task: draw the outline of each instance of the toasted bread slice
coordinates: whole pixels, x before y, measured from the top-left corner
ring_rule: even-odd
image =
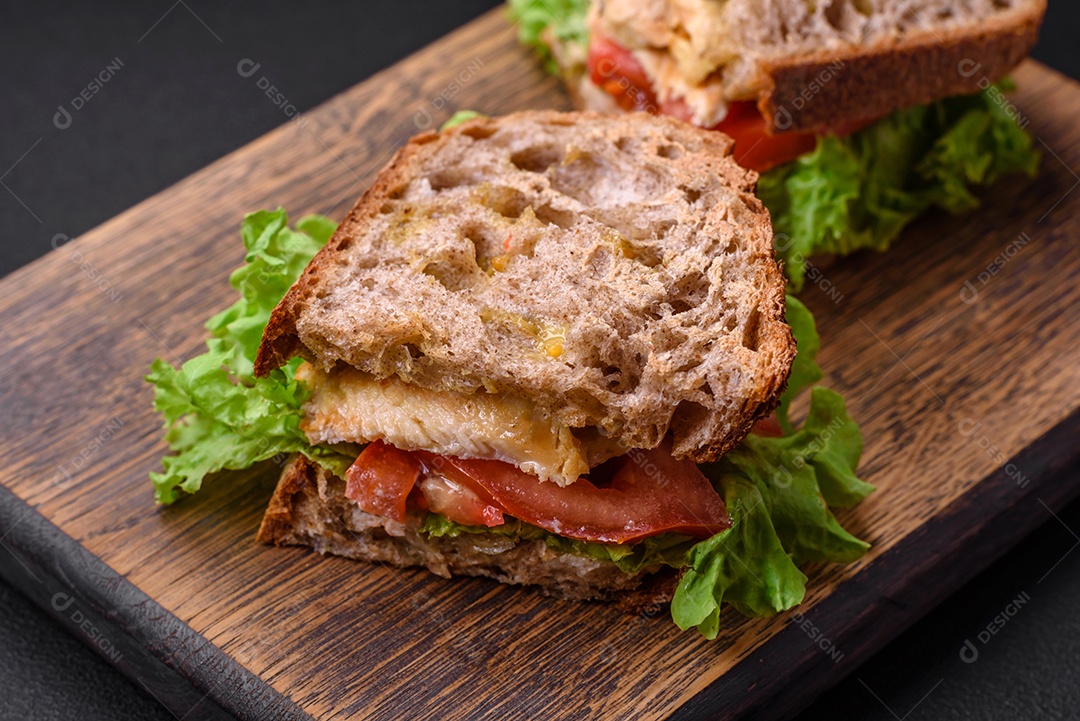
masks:
[[[456,538],[430,538],[416,532],[419,520],[415,518],[404,524],[366,513],[345,496],[346,482],[297,454],[285,467],[260,527],[258,541],[269,544],[313,547],[318,552],[401,567],[420,566],[446,578],[456,575],[489,577],[508,584],[539,586],[547,594],[576,600],[620,600],[633,603],[635,591],[655,568],[647,568],[636,574],[625,573],[612,563],[550,550],[542,539],[516,541],[496,534],[463,534]]]
[[[328,373],[341,363],[380,379],[391,377],[438,392],[514,394],[570,428],[595,428],[627,448],[653,448],[671,431],[676,457],[712,461],[744,438],[755,420],[773,410],[785,386],[795,348],[784,314],[784,281],[773,254],[769,214],[752,194],[757,176],[733,162],[729,137],[649,114],[609,116],[587,113],[527,112],[499,118],[479,118],[447,131],[416,136],[396,155],[274,311],[256,361],[256,374],[265,374],[298,354]]]
[[[834,0],[812,4],[797,0],[730,0],[725,3],[661,0],[645,4],[640,0],[611,0],[593,4],[589,20],[589,31],[612,38],[633,51],[653,81],[661,101],[669,94],[686,100],[697,124],[711,126],[723,119],[727,102],[754,99],[773,130],[809,131],[840,127],[948,96],[973,93],[1009,72],[1025,57],[1035,43],[1046,7],[1046,0]],[[588,108],[609,108],[609,102],[597,95],[577,61],[565,67],[574,99]],[[581,56],[559,48],[553,54],[558,63]]]

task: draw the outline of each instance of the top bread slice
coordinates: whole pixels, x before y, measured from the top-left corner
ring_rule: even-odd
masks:
[[[753,192],[757,176],[732,161],[730,138],[670,119],[641,114],[615,116],[544,111],[476,119],[444,132],[419,134],[397,153],[272,314],[255,364],[261,376],[298,354],[329,373],[338,363],[440,392],[515,394],[573,429],[592,427],[626,447],[653,448],[671,431],[676,457],[707,462],[739,443],[756,420],[774,409],[785,386],[795,348],[789,327],[783,321],[785,284],[773,254],[770,216]]]
[[[946,97],[974,93],[1011,71],[1034,46],[1046,7],[1046,0],[831,0],[820,2],[793,0],[608,0],[593,5],[589,20],[589,31],[610,37],[634,51],[654,81],[684,95],[697,110],[694,121],[709,127],[722,118],[723,101],[754,100],[774,131],[810,131],[840,127]],[[582,87],[590,83],[579,68],[568,68],[576,99],[589,107],[609,108],[607,102]],[[712,99],[721,98],[718,115],[703,109]],[[572,55],[555,51],[556,60]]]

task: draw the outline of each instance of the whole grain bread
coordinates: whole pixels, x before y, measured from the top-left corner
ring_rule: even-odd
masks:
[[[539,586],[548,595],[580,600],[620,600],[626,607],[669,599],[672,588],[667,584],[642,583],[657,568],[647,568],[635,574],[625,573],[612,563],[550,550],[542,539],[516,541],[496,534],[463,534],[458,537],[428,537],[417,532],[419,518],[412,518],[404,524],[366,513],[345,496],[346,482],[297,454],[285,467],[260,527],[258,541],[269,544],[305,546],[329,554],[401,567],[420,566],[446,578],[456,575],[489,577],[508,584]]]
[[[704,0],[606,0],[593,4],[588,24],[592,33],[605,35],[633,50],[656,84],[686,98],[703,125],[712,125],[722,117],[722,107],[715,113],[701,107],[717,97],[727,101],[755,100],[774,131],[810,131],[838,127],[953,95],[973,93],[1004,76],[1024,58],[1036,42],[1047,0],[832,0],[812,3],[801,0],[729,0],[723,4]],[[564,65],[575,102],[590,109],[610,108],[610,102],[598,96],[578,60]],[[564,49],[553,54],[558,63],[579,56]]]
[[[671,431],[676,457],[708,462],[732,447],[779,401],[796,350],[784,314],[784,281],[774,258],[769,215],[753,192],[757,177],[731,160],[731,139],[660,116],[527,112],[498,118],[478,118],[445,132],[416,135],[391,161],[272,314],[254,369],[262,376],[298,354],[327,371],[342,363],[381,379],[395,375],[409,383],[441,392],[516,394],[571,428],[594,427],[628,447],[653,448]]]

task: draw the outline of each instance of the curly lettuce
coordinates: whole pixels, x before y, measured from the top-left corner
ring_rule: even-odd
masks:
[[[481,113],[468,109],[457,110],[457,111],[440,126],[439,130],[442,131],[455,127],[478,117],[486,117]]]
[[[251,213],[243,220],[242,237],[247,251],[244,265],[232,274],[229,282],[242,296],[231,307],[207,320],[209,335],[206,352],[187,361],[178,368],[160,359],[155,360],[146,379],[154,386],[154,407],[164,418],[165,437],[173,454],[163,458],[164,471],[151,474],[157,500],[165,505],[200,489],[206,476],[224,470],[240,470],[279,455],[300,452],[332,470],[343,472],[353,458],[326,447],[311,447],[299,427],[305,390],[293,377],[298,359],[264,378],[254,378],[252,365],[269,315],[317,251],[327,242],[336,224],[321,215],[301,218],[291,230],[284,210]]]
[[[770,616],[798,605],[805,596],[807,577],[801,572],[782,546],[767,506],[759,489],[752,482],[737,476],[721,476],[714,479],[731,515],[733,524],[730,529],[696,545],[691,551],[687,567],[670,602],[673,621],[683,630],[696,627],[703,636],[711,640],[719,633],[722,604],[727,603],[741,613],[751,617]]]
[[[718,462],[701,466],[726,502],[733,527],[693,546],[671,604],[672,619],[684,630],[695,627],[710,640],[718,634],[721,608],[726,603],[747,616],[768,616],[792,608],[804,599],[806,578],[798,567],[808,562],[852,563],[862,557],[870,546],[841,527],[830,507],[852,507],[875,489],[855,475],[862,451],[862,436],[856,423],[851,419],[839,394],[815,384],[823,375],[814,358],[821,344],[812,316],[803,304],[789,295],[786,314],[799,348],[778,414],[784,436],[772,437],[751,434]],[[791,400],[809,387],[810,395],[809,411],[800,428],[795,428],[790,417]]]
[[[898,111],[847,137],[820,136],[814,151],[761,175],[757,191],[773,217],[777,255],[782,259],[793,291],[798,292],[803,287],[808,259],[816,254],[846,254],[862,249],[885,251],[906,225],[933,207],[957,214],[979,206],[974,188],[991,184],[1004,175],[1018,172],[1035,174],[1040,158],[1029,135],[995,99],[1006,86],[999,86],[974,95],[948,98],[931,104]]]
[[[786,388],[776,412],[782,431],[786,434],[794,433],[794,427],[790,420],[790,407],[796,396],[822,379],[824,374],[816,361],[816,355],[820,348],[820,338],[817,332],[813,316],[803,303],[789,294],[786,299],[786,321],[792,329],[792,333],[797,342],[797,354],[793,361]]]
[[[861,437],[837,393],[816,386],[812,391],[809,417],[800,431],[777,439],[752,435],[720,461],[703,468],[726,500],[733,527],[692,547],[687,568],[673,596],[671,610],[674,621],[684,630],[695,626],[706,638],[716,638],[721,607],[724,602],[747,616],[768,616],[791,608],[804,600],[806,579],[798,567],[812,561],[850,563],[861,558],[870,546],[841,527],[828,506],[835,500],[850,505],[865,497],[874,488],[854,475],[861,452]]]
[[[583,56],[588,42],[588,31],[585,22],[590,0],[508,0],[508,11],[510,19],[518,28],[518,38],[521,43],[534,49],[543,61],[545,69],[552,75],[559,75],[560,69],[553,57],[551,49],[553,45],[576,48],[575,54]]]
[[[690,536],[674,533],[669,533],[646,539],[636,544],[612,544],[566,538],[511,517],[505,516],[506,523],[495,527],[470,526],[459,524],[433,512],[428,512],[417,531],[432,538],[456,538],[466,534],[475,534],[504,536],[512,541],[542,540],[551,549],[559,553],[568,553],[614,564],[622,571],[631,574],[644,570],[656,570],[663,566],[681,568],[687,564],[687,555],[696,542]]]

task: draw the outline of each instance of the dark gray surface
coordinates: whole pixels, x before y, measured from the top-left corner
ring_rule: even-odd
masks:
[[[126,719],[172,719],[172,715],[151,696],[125,678],[6,583],[0,583],[0,690],[0,719],[80,719],[87,721]]]
[[[47,252],[54,234],[78,235],[285,121],[282,110],[235,71],[239,60],[251,57],[301,112],[417,49],[495,4],[489,0],[448,3],[402,0],[393,3],[271,2],[216,3],[166,0],[159,3],[110,2],[6,4],[0,31],[0,117],[5,131],[0,135],[0,212],[6,235],[0,246],[0,276]],[[859,719],[1080,719],[1080,553],[1068,553],[1079,541],[1070,529],[1080,531],[1080,504],[1074,504],[1031,537],[808,709],[802,718]],[[0,583],[0,719],[166,719],[172,716],[10,588]],[[1036,58],[1080,78],[1080,5],[1053,0]],[[117,57],[123,66],[73,117],[67,129],[56,128],[53,115]],[[984,646],[977,635],[1023,593],[1030,598]],[[959,654],[967,638],[980,650],[976,663],[964,663]]]

